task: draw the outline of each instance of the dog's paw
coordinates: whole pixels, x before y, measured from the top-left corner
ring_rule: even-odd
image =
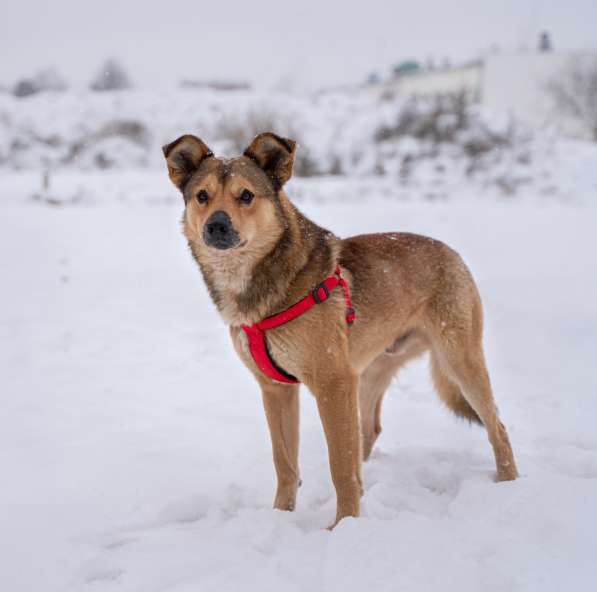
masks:
[[[294,511],[295,509],[296,499],[288,499],[280,498],[276,497],[273,508],[278,510],[285,511]]]
[[[274,502],[274,509],[286,511],[294,511],[296,503],[297,490],[301,483],[300,480],[298,483],[288,486],[278,487]]]
[[[512,481],[518,478],[518,474],[516,466],[513,464],[505,464],[498,467],[496,475],[496,481],[499,482],[508,481]]]

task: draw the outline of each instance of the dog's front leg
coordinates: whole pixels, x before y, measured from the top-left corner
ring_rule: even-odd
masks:
[[[331,529],[345,516],[359,516],[360,498],[362,494],[361,467],[361,441],[358,410],[358,378],[350,369],[343,372],[336,370],[323,374],[309,386],[315,395],[327,442],[331,473],[337,496],[337,514]]]
[[[263,401],[271,438],[273,454],[277,478],[277,489],[273,507],[282,510],[294,510],[296,501],[297,489],[299,485],[298,455],[299,441],[299,385],[291,385],[262,382],[261,386]]]

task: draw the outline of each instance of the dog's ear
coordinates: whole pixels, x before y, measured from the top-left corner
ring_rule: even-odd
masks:
[[[280,137],[270,132],[258,134],[244,152],[244,155],[254,160],[259,167],[270,177],[276,189],[280,188],[288,181],[291,176],[295,154],[296,142],[292,140]]]
[[[170,178],[174,184],[179,190],[183,191],[186,184],[204,159],[214,155],[212,152],[202,140],[193,135],[183,135],[173,142],[167,145],[163,146],[162,150],[167,161],[168,170]]]

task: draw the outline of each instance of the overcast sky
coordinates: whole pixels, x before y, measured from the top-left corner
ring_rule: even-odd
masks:
[[[0,28],[0,84],[12,84],[16,78],[53,65],[73,84],[86,85],[105,57],[115,56],[125,65],[137,85],[146,87],[175,85],[182,77],[202,79],[238,79],[269,87],[309,88],[362,81],[371,71],[386,72],[392,64],[406,58],[460,61],[477,57],[493,45],[507,51],[534,47],[540,30],[550,31],[556,49],[597,49],[597,0],[416,0],[410,3],[396,0],[305,0],[288,2],[283,0],[203,1],[180,0],[156,2],[136,0],[20,0],[12,3],[4,0]]]

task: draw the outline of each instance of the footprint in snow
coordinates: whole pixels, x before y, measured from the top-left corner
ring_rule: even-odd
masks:
[[[100,569],[93,571],[86,576],[85,580],[87,584],[94,584],[106,582],[111,582],[117,580],[124,574],[124,570],[119,568],[107,568],[105,569]]]

